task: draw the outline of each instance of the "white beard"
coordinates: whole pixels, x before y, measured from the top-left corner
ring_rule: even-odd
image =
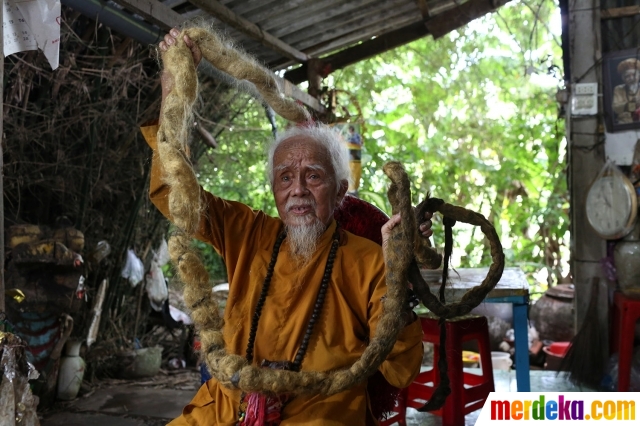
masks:
[[[309,262],[316,251],[318,241],[320,237],[324,232],[326,227],[320,220],[316,219],[312,223],[292,226],[287,226],[287,238],[289,242],[290,251],[292,257],[299,267],[304,266]]]
[[[636,93],[638,89],[638,83],[635,83],[628,86],[629,91],[633,93]]]
[[[287,235],[287,239],[289,243],[290,251],[292,257],[299,267],[305,266],[309,262],[316,251],[318,240],[324,232],[326,227],[317,217],[313,217],[310,223],[309,218],[301,217],[300,220],[301,223],[286,225]],[[286,210],[290,207],[297,203],[287,203]],[[310,204],[315,208],[314,202]]]

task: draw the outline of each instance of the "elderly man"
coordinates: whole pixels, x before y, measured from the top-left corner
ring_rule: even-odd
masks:
[[[615,87],[613,94],[612,107],[616,115],[615,123],[624,124],[640,121],[640,60],[633,58],[629,58],[620,62],[617,67],[617,71],[624,83]]]
[[[197,238],[212,244],[224,259],[229,276],[230,290],[224,316],[224,336],[227,352],[240,355],[251,354],[254,363],[259,365],[262,360],[299,362],[302,370],[327,371],[347,367],[360,357],[376,327],[386,290],[383,251],[377,244],[339,229],[333,214],[347,191],[349,173],[348,154],[344,142],[327,126],[294,127],[277,137],[269,150],[268,170],[279,218],[274,218],[238,202],[224,200],[204,191],[205,203]],[[270,397],[258,415],[266,424],[345,425],[378,424],[372,415],[366,383],[361,383],[346,391],[330,396]],[[226,425],[245,424],[251,402],[240,391],[226,388],[212,378],[201,387],[194,398],[170,425]],[[379,369],[389,383],[397,387],[407,387],[419,372],[422,356],[422,329],[412,312],[392,351]],[[168,214],[167,197],[169,190],[162,181],[162,170],[155,153],[157,125],[142,128],[145,139],[154,150],[150,189],[151,200],[164,214]],[[170,49],[179,33],[174,28],[160,45],[161,50]],[[383,238],[388,237],[391,228],[401,220],[394,216],[382,229]],[[424,237],[432,234],[430,216],[419,226]],[[171,76],[163,75],[163,99],[172,88]],[[196,65],[201,57],[198,48],[186,38]],[[270,280],[268,295],[260,301],[261,288]],[[306,331],[312,316],[316,324],[311,335]],[[317,296],[322,285],[325,290],[322,298]]]

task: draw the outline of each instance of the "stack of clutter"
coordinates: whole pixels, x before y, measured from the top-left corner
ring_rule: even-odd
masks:
[[[39,374],[27,360],[24,342],[16,335],[6,332],[0,332],[0,366],[2,373],[0,384],[0,425],[7,426],[36,426],[40,424],[36,413],[38,398],[32,394],[29,384],[29,380],[36,379]]]

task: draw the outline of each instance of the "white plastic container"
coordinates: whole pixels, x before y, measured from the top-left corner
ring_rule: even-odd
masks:
[[[511,366],[512,366],[513,362],[510,357],[510,354],[506,352],[502,352],[492,351],[491,354],[492,362],[492,366],[494,370],[510,370]]]

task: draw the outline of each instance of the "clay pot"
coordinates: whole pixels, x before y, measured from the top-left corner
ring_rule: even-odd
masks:
[[[614,260],[619,288],[624,294],[637,297],[640,296],[640,220],[638,220],[635,225],[631,233],[630,233],[617,243],[614,250]]]
[[[570,341],[574,334],[574,321],[573,310],[574,288],[573,284],[560,284],[548,289],[545,293],[532,307],[530,313],[530,317],[533,322],[541,340],[560,341]]]

